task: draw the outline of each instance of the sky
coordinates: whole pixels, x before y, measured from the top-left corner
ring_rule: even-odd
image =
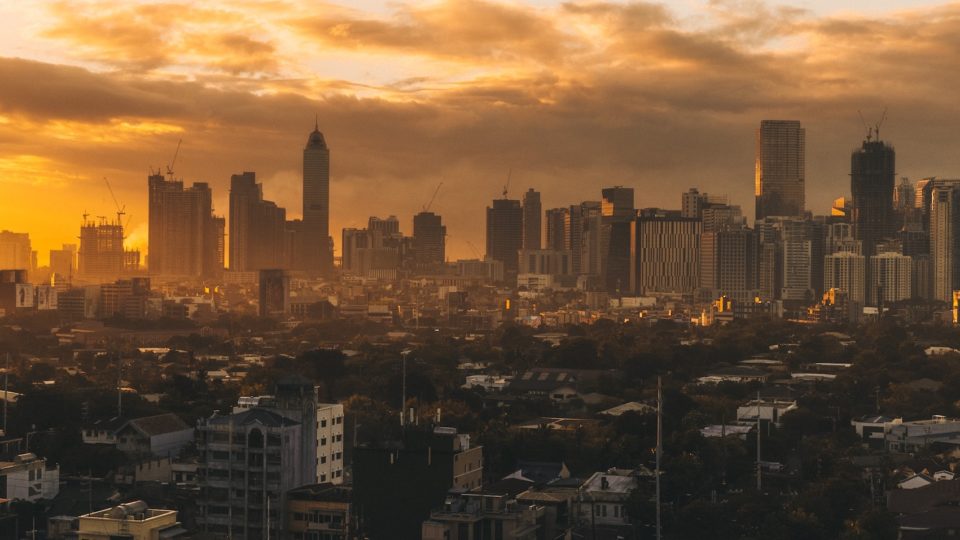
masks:
[[[510,178],[510,196],[517,198],[530,186],[541,191],[545,209],[598,198],[602,186],[634,186],[637,206],[679,208],[681,192],[693,186],[712,194],[726,194],[752,216],[754,131],[762,119],[799,119],[807,138],[807,209],[827,214],[832,199],[849,194],[849,156],[866,135],[858,111],[872,124],[887,110],[880,136],[896,147],[898,175],[960,177],[960,110],[956,98],[960,77],[960,4],[906,0],[844,1],[676,0],[671,2],[442,0],[434,2],[242,0],[191,2],[45,1],[0,3],[0,229],[29,232],[42,265],[49,249],[75,242],[83,214],[111,216],[116,210],[106,179],[125,210],[129,244],[146,252],[147,174],[170,163],[179,140],[183,140],[174,168],[178,178],[211,183],[217,214],[227,214],[229,175],[255,170],[267,198],[288,209],[288,219],[300,216],[302,149],[316,119],[331,149],[331,231],[339,249],[341,227],[364,226],[368,216],[398,215],[405,233],[441,181],[443,185],[432,206],[447,224],[449,258],[483,256],[485,208]]]

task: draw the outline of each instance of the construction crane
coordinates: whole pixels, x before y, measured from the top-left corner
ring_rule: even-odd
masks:
[[[175,152],[171,161],[166,167],[166,173],[170,180],[173,180],[174,171],[173,167],[175,164],[178,156],[182,141],[182,139],[179,139]]]
[[[122,225],[122,216],[126,214],[125,211],[125,205],[122,207],[116,198],[113,190],[111,185],[106,177],[103,177],[104,181],[117,208],[117,223]]]
[[[433,194],[429,201],[423,208],[423,212],[428,212],[441,188],[444,182],[440,182],[433,193]]]
[[[880,141],[879,131],[880,133],[880,128],[884,122],[887,116],[887,108],[884,108],[883,112],[879,121],[872,127],[867,124],[861,111],[857,111],[862,123],[867,132],[866,137],[867,142],[869,142],[874,138]]]
[[[509,187],[512,175],[512,167],[508,172],[508,177],[506,182],[503,188],[502,195],[504,199],[506,199],[508,194]]]

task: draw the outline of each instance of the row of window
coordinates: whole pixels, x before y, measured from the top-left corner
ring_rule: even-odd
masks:
[[[343,474],[343,470],[336,470],[331,472],[330,478],[332,480],[336,478],[341,478]],[[320,474],[319,482],[327,482],[327,474]]]
[[[343,416],[339,416],[334,418],[330,421],[331,425],[341,425],[343,422]],[[328,422],[327,419],[322,419],[318,421],[318,429],[327,427]]]

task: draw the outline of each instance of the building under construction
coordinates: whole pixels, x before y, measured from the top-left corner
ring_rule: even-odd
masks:
[[[99,217],[94,221],[85,216],[81,228],[79,258],[79,274],[83,279],[100,280],[113,280],[119,277],[136,273],[140,265],[140,254],[138,250],[125,250],[123,227],[118,217],[117,221],[109,221],[104,217]]]

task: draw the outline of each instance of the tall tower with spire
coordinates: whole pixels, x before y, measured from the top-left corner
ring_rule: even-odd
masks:
[[[323,135],[318,128],[318,122],[315,122],[315,129],[310,134],[303,153],[303,231],[301,248],[305,270],[325,276],[330,274],[333,260],[331,242],[329,232],[329,174],[330,152]]]

